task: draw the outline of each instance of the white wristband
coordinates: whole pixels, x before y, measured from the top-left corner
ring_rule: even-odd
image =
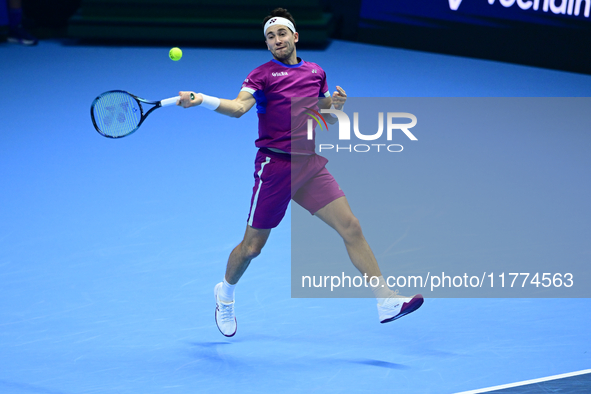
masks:
[[[204,106],[203,107],[211,110],[215,110],[219,107],[221,102],[219,98],[206,95],[202,93],[198,93],[202,95],[203,100],[200,106]]]

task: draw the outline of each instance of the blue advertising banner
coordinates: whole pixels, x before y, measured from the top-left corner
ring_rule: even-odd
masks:
[[[591,0],[451,0],[429,1],[398,0],[386,2],[362,1],[361,14],[362,19],[422,25],[441,21],[490,26],[502,26],[504,22],[512,21],[564,27],[573,27],[578,22],[585,22],[589,27]]]

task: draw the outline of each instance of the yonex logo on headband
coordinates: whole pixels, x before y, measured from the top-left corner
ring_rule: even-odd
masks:
[[[267,21],[264,27],[264,35],[266,35],[266,32],[269,27],[276,24],[285,26],[289,28],[293,33],[296,33],[295,27],[293,23],[289,20],[285,18],[281,17],[273,17]]]

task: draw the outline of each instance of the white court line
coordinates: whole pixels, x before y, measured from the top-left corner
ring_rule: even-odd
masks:
[[[471,394],[484,393],[508,388],[517,387],[537,383],[553,380],[586,374],[591,373],[591,369],[584,370],[557,375],[541,378],[535,379],[519,382],[501,385],[491,387],[461,392],[455,393],[456,394]]]

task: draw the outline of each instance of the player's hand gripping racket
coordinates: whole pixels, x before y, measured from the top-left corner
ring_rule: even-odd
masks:
[[[175,104],[180,100],[179,96],[166,99],[159,101],[149,101],[138,97],[128,92],[120,90],[113,90],[101,94],[94,100],[91,106],[91,116],[93,124],[96,130],[102,135],[109,138],[119,138],[124,137],[136,131],[151,112],[158,108]],[[145,113],[142,104],[155,105]]]

